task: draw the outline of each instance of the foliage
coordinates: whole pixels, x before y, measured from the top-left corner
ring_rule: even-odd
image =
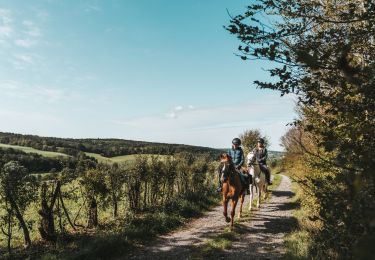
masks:
[[[4,164],[10,161],[17,161],[23,166],[28,169],[29,172],[40,172],[59,171],[62,169],[62,165],[61,160],[70,160],[67,158],[57,158],[45,157],[41,155],[34,153],[26,153],[22,151],[10,148],[6,149],[0,147],[0,165]]]
[[[318,224],[319,230],[311,231],[314,239],[310,254],[319,258],[351,258],[361,242],[373,238],[375,215],[375,162],[373,158],[375,143],[375,92],[373,87],[375,83],[375,48],[373,35],[375,31],[375,2],[366,0],[352,1],[263,0],[259,0],[249,6],[244,14],[233,17],[227,29],[243,43],[239,48],[239,55],[243,60],[260,59],[274,61],[276,66],[268,71],[277,80],[270,82],[254,82],[261,88],[267,88],[280,91],[281,95],[292,93],[296,94],[299,100],[300,120],[296,121],[284,140],[288,158],[293,158],[292,162],[287,162],[298,175],[301,184],[305,190],[304,202],[312,217]]]
[[[269,142],[269,138],[261,134],[260,130],[256,129],[247,129],[249,130],[245,130],[239,137],[241,139],[242,143],[243,149],[245,153],[246,154],[253,150],[255,147],[256,149],[257,142],[259,138],[263,138],[265,141],[265,146],[268,147],[270,143]]]
[[[218,151],[212,148],[186,145],[180,144],[168,144],[137,141],[118,139],[77,139],[65,138],[43,137],[32,135],[25,135],[10,133],[0,133],[0,143],[13,145],[26,146],[45,151],[57,152],[73,156],[77,156],[81,152],[85,152],[99,154],[106,157],[110,157],[134,154],[150,154],[169,155],[182,152],[201,153],[209,153],[213,157],[217,156]]]
[[[137,155],[135,159],[123,164],[99,164],[87,157],[81,152],[75,157],[63,162],[63,170],[50,174],[45,174],[44,178],[40,179],[33,178],[23,166],[15,162],[5,164],[1,169],[1,183],[10,183],[7,173],[12,172],[14,188],[19,190],[17,199],[21,200],[24,194],[28,204],[19,202],[19,215],[23,219],[31,241],[43,239],[37,246],[44,245],[44,241],[48,241],[65,252],[67,257],[91,257],[94,253],[103,254],[107,251],[103,248],[105,237],[109,239],[107,244],[111,244],[116,248],[108,255],[118,255],[129,249],[134,242],[151,238],[157,234],[166,232],[180,225],[185,219],[199,215],[211,205],[218,202],[213,197],[212,178],[208,173],[215,167],[211,165],[210,155],[184,153],[173,156],[162,157],[157,155],[149,156]],[[2,246],[10,233],[11,238],[12,256],[22,256],[27,257],[28,251],[20,251],[18,238],[21,236],[15,228],[16,213],[5,200],[0,200],[0,226],[4,232],[0,234],[5,240],[0,240]],[[71,250],[70,240],[80,243],[81,239],[91,241],[97,246],[85,244],[79,245],[80,249]],[[37,185],[32,192],[20,192],[22,187],[31,187],[31,178]],[[29,223],[39,222],[39,233],[29,229]],[[48,250],[50,256],[55,255],[47,246],[41,250]],[[120,251],[120,245],[125,246]],[[15,163],[16,167],[9,167]]]
[[[0,196],[5,203],[8,216],[8,222],[12,221],[12,215],[14,214],[18,221],[21,228],[22,228],[24,235],[24,244],[26,248],[31,247],[31,240],[29,234],[29,228],[23,217],[23,213],[28,205],[35,199],[35,188],[36,186],[35,179],[27,175],[27,169],[15,161],[10,161],[4,165],[0,171]],[[8,227],[8,233],[9,240],[11,235]],[[11,225],[11,223],[6,224]]]

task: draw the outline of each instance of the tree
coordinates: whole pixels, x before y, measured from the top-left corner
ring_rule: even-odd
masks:
[[[81,184],[84,188],[86,197],[88,202],[87,217],[87,228],[93,228],[98,226],[98,198],[104,199],[109,192],[105,182],[105,174],[107,173],[100,168],[96,169],[90,169],[85,171],[80,180]]]
[[[54,214],[53,216],[55,202],[59,198],[60,192],[61,182],[57,181],[55,186],[51,194],[47,194],[48,187],[46,182],[42,183],[41,194],[41,208],[38,212],[41,217],[40,221],[39,230],[41,237],[46,241],[52,242],[56,242],[57,238],[55,230],[54,219]],[[48,202],[49,197],[50,201]]]
[[[12,252],[11,249],[11,242],[13,234],[14,219],[14,215],[11,206],[10,208],[8,204],[5,200],[5,203],[4,208],[0,208],[1,211],[6,212],[6,214],[0,216],[0,227],[1,231],[7,238],[7,245],[8,253],[10,256]],[[3,228],[5,227],[6,229]]]
[[[227,28],[229,32],[237,36],[242,43],[238,48],[241,59],[246,60],[260,59],[274,61],[276,66],[268,71],[275,80],[268,82],[254,81],[261,88],[266,88],[280,91],[281,95],[292,93],[297,95],[302,113],[301,118],[294,122],[301,132],[309,133],[315,143],[310,148],[305,146],[303,142],[298,143],[303,153],[309,157],[309,171],[319,173],[310,175],[310,192],[320,200],[320,210],[317,217],[322,220],[324,231],[315,235],[315,254],[319,257],[327,257],[327,252],[331,252],[328,257],[343,258],[352,256],[353,248],[370,238],[374,231],[373,221],[375,209],[375,173],[375,161],[372,156],[375,151],[375,92],[375,46],[374,42],[375,24],[375,2],[366,0],[333,1],[329,0],[259,0],[249,6],[244,14],[233,17],[230,24]],[[322,175],[324,169],[329,172]],[[333,180],[335,185],[330,185]]]
[[[255,148],[257,144],[257,142],[259,138],[263,138],[265,141],[265,145],[268,146],[269,144],[269,142],[268,137],[263,136],[260,131],[261,130],[255,129],[249,129],[251,130],[246,130],[238,137],[241,139],[243,148],[245,155]]]
[[[29,176],[26,168],[22,166],[16,161],[11,161],[4,165],[0,172],[0,189],[1,197],[3,197],[8,206],[8,210],[10,210],[10,213],[15,215],[23,232],[24,236],[24,244],[25,248],[29,248],[31,246],[31,242],[29,233],[29,229],[23,216],[23,214],[28,205],[34,200],[37,193],[37,187],[35,182],[35,178]]]
[[[125,170],[116,163],[112,165],[100,165],[100,169],[105,172],[105,181],[110,195],[110,199],[113,209],[113,218],[117,218],[118,214],[118,203],[120,199],[124,192],[122,188],[125,181]]]

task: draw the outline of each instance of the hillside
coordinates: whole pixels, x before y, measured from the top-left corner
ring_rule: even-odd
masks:
[[[55,152],[74,156],[81,152],[98,154],[105,157],[112,157],[136,154],[153,154],[168,155],[182,152],[201,153],[207,153],[214,157],[218,156],[219,150],[217,149],[197,146],[178,144],[172,144],[138,141],[119,139],[78,139],[66,138],[44,137],[33,135],[26,135],[11,133],[6,133],[0,132],[0,144],[30,147],[42,151]]]

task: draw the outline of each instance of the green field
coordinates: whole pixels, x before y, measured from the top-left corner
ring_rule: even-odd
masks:
[[[106,163],[119,163],[130,162],[134,160],[137,155],[136,154],[119,156],[113,157],[105,157],[99,154],[95,153],[93,153],[85,152],[86,155],[92,157],[93,157],[99,161],[97,162]],[[158,156],[162,159],[168,156],[169,155],[156,155]],[[142,154],[142,156],[156,156],[153,154]]]
[[[0,148],[11,148],[16,150],[20,150],[27,153],[36,153],[46,157],[55,157],[62,156],[66,157],[70,155],[68,155],[63,153],[47,151],[40,150],[30,147],[13,145],[5,144],[0,143]],[[84,152],[88,156],[93,157],[99,161],[97,162],[106,163],[120,163],[133,161],[137,155],[127,155],[112,157],[105,157],[99,154],[95,153]],[[154,154],[141,154],[147,156],[151,156]],[[157,155],[164,159],[165,155],[164,155]]]
[[[36,149],[30,147],[13,145],[4,144],[0,143],[0,148],[12,148],[16,150],[20,150],[27,153],[36,153],[46,157],[55,157],[62,156],[66,157],[69,155],[65,154],[56,152],[44,151]]]

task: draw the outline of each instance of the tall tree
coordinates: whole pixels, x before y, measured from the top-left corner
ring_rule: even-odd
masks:
[[[265,145],[268,146],[269,144],[269,142],[268,137],[263,136],[260,131],[261,130],[255,129],[247,129],[249,130],[245,130],[242,134],[239,135],[240,140],[241,138],[243,148],[245,153],[246,154],[255,148],[259,139],[259,138],[263,138],[265,141]]]
[[[4,165],[0,172],[0,193],[7,203],[17,219],[22,230],[24,235],[24,244],[25,248],[29,248],[31,244],[31,241],[29,233],[29,229],[24,218],[23,214],[28,205],[35,199],[37,192],[36,184],[34,178],[29,175],[26,168],[22,166],[16,161],[11,161]]]
[[[375,86],[375,2],[366,0],[259,0],[249,6],[244,14],[233,17],[227,29],[241,41],[238,55],[244,60],[260,59],[274,61],[276,66],[268,71],[276,80],[269,82],[254,81],[259,87],[277,90],[283,95],[293,93],[297,95],[302,113],[301,120],[294,123],[300,128],[300,132],[310,133],[318,149],[311,149],[303,146],[303,142],[299,143],[303,152],[312,158],[311,170],[323,169],[330,171],[330,179],[324,174],[316,175],[311,182],[313,194],[320,199],[321,206],[319,216],[325,229],[317,235],[316,254],[327,258],[326,252],[332,252],[331,257],[345,258],[351,256],[354,247],[374,234],[375,204],[375,161],[373,157],[375,150]],[[327,180],[335,181],[332,186]]]

